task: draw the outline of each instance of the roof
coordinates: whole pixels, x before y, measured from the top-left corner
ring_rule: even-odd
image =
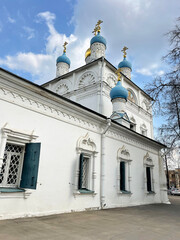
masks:
[[[21,81],[31,85],[40,90],[45,92],[49,94],[65,101],[73,105],[85,110],[86,111],[91,113],[99,117],[104,120],[105,120],[109,119],[105,116],[84,106],[62,96],[49,90],[30,81],[19,76],[4,69],[0,67],[0,71],[2,71],[11,75],[17,78]],[[115,122],[117,121],[112,120],[113,123],[118,126],[122,128],[127,130],[128,132],[133,134],[134,135],[139,136],[144,139],[149,141],[157,145],[161,146],[161,148],[166,148],[166,145],[140,134],[124,126],[119,123]]]

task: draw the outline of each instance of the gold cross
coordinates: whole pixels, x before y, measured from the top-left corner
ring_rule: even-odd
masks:
[[[66,45],[69,44],[65,41],[63,45],[64,49],[63,52],[66,53]]]
[[[124,47],[121,51],[124,53],[124,57],[125,59],[127,54],[126,51],[128,49],[125,45]]]
[[[96,26],[93,31],[92,34],[93,32],[96,37],[96,35],[98,30],[97,26]]]
[[[104,22],[102,20],[98,20],[98,21],[95,27],[93,32],[91,32],[95,34],[93,35],[96,35],[98,31],[99,34],[101,29],[100,24]]]
[[[118,68],[115,73],[116,73],[118,77],[118,81],[121,81],[121,70],[122,69]]]

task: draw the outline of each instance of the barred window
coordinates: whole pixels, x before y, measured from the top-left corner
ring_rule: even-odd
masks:
[[[4,153],[3,162],[1,169],[0,176],[0,186],[3,187],[16,187],[19,185],[21,170],[22,172],[22,164],[24,153],[24,146],[21,146],[7,143],[5,149]]]
[[[89,167],[90,161],[89,157],[83,155],[85,154],[81,153],[80,155],[79,168],[79,176],[78,189],[81,190],[89,190]]]

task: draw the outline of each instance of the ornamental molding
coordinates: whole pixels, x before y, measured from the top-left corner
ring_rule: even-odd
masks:
[[[6,88],[0,88],[0,99],[25,108],[41,114],[43,114],[62,121],[75,125],[85,129],[88,129],[97,133],[101,131],[100,126],[93,118],[92,122],[91,120],[87,120],[87,118],[80,117],[75,111],[70,113],[66,108],[67,108],[65,105],[59,104],[56,101],[56,105],[52,103],[50,103],[51,100],[46,98],[47,102],[39,96],[38,100],[34,99],[33,99],[32,95],[25,96],[25,95],[13,92],[13,91],[5,89]],[[71,106],[71,110],[72,108],[74,106]]]
[[[144,157],[144,165],[153,166],[154,166],[153,163],[153,161],[148,152],[147,152],[145,156]]]
[[[71,91],[72,87],[72,81],[69,80],[71,79],[61,79],[61,80],[54,84],[53,88],[52,86],[52,91],[60,95],[66,94],[66,93]]]
[[[79,78],[77,82],[78,82],[78,88],[81,88],[86,86],[91,85],[96,83],[96,74],[92,71],[87,71],[83,73]]]
[[[94,141],[89,137],[89,133],[88,132],[85,136],[81,136],[78,140],[77,142],[77,146],[76,147],[78,152],[83,150],[96,153],[96,145]]]
[[[142,139],[142,141],[138,141],[140,140],[134,138],[126,133],[126,136],[122,131],[118,131],[117,133],[117,129],[115,130],[108,130],[108,133],[107,131],[106,136],[119,141],[123,142],[125,144],[134,146],[142,149],[143,150],[150,152],[154,154],[157,154],[158,150],[157,149],[153,147],[148,144],[145,144]]]
[[[66,94],[69,90],[68,86],[65,84],[58,84],[60,85],[56,88],[55,92],[60,95]]]
[[[111,87],[109,88],[112,88],[116,86],[117,80],[117,76],[116,78],[115,74],[111,73],[107,73],[109,74],[106,74],[105,82]]]
[[[129,150],[126,149],[125,145],[122,146],[122,147],[118,149],[117,154],[117,159],[119,160],[124,159],[122,160],[130,161],[130,155]]]

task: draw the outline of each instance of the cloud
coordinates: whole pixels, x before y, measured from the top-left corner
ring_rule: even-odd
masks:
[[[13,23],[17,22],[14,20],[16,19],[14,19],[9,16],[8,17],[8,22]]]
[[[83,55],[88,46],[89,39],[84,41],[85,42],[78,41],[76,36],[72,34],[70,36],[66,36],[65,34],[57,32],[54,26],[54,22],[56,15],[49,12],[42,12],[37,15],[36,23],[40,23],[42,20],[47,26],[49,31],[49,35],[46,39],[46,50],[44,54],[37,54],[30,52],[24,53],[20,52],[13,56],[7,56],[3,59],[0,59],[0,65],[4,65],[11,69],[15,70],[19,70],[30,73],[34,77],[36,82],[41,83],[45,82],[55,77],[56,64],[56,60],[58,56],[62,54],[63,48],[62,46],[65,41],[69,42],[68,48],[68,52],[67,54],[71,60],[72,64],[71,69],[78,67],[80,65],[84,64],[84,57],[79,59],[79,54]],[[28,33],[28,39],[34,38],[34,30],[26,26],[22,28]]]
[[[90,40],[93,36],[92,31],[98,19],[103,19],[101,33],[107,40],[106,58],[116,67],[123,57],[121,50],[125,45],[129,48],[127,58],[132,64],[134,75],[139,74],[146,76],[152,76],[155,74],[163,74],[164,69],[160,59],[165,53],[164,49],[168,49],[168,44],[164,34],[174,27],[175,19],[179,14],[179,8],[180,4],[179,0],[170,1],[168,0],[125,0],[85,0],[77,0],[74,6],[74,11],[72,17],[68,22],[69,26],[73,25],[74,30],[70,36],[58,31],[55,27],[56,15],[48,11],[39,13],[36,17],[36,24],[46,24],[48,31],[48,37],[46,34],[46,40],[45,45],[37,54],[29,52],[19,53],[13,56],[7,56],[3,59],[0,59],[1,64],[13,67],[11,68],[26,71],[36,77],[36,80],[40,83],[47,81],[55,77],[56,62],[56,58],[61,55],[63,50],[62,46],[65,40],[69,43],[67,47],[67,55],[71,61],[71,70],[85,64],[84,57],[85,51],[89,46]],[[25,30],[28,34],[28,39],[34,38],[34,30],[26,26]],[[24,66],[22,59],[27,63]]]
[[[55,73],[55,69],[54,67],[53,69],[54,61],[53,56],[44,54],[35,54],[31,52],[25,53],[20,52],[13,56],[6,56],[5,59],[0,59],[0,64],[2,65],[6,65],[8,68],[16,70],[20,70],[25,71],[30,73],[34,76],[38,76],[39,80],[43,81],[40,78],[44,77],[44,74],[46,74],[50,77],[52,75],[47,73],[50,72],[50,74],[53,70],[54,69],[54,75]]]
[[[147,67],[149,68],[142,68],[136,69],[136,73],[138,73],[145,76],[157,76],[157,75],[159,76],[164,74],[164,71],[161,69],[159,69],[159,65],[157,64],[153,64],[149,66]]]
[[[125,0],[127,1],[121,0],[95,0],[87,1],[79,0],[75,6],[74,13],[70,22],[75,25],[75,30],[74,34],[83,41],[86,37],[92,37],[91,33],[98,19],[102,19],[103,21],[101,34],[107,39],[107,45],[106,56],[116,67],[122,59],[121,49],[125,46],[129,47],[127,58],[133,63],[133,69],[147,68],[154,63],[161,65],[161,57],[165,54],[164,50],[168,48],[168,43],[164,34],[174,27],[175,20],[179,15],[180,0],[171,1],[167,0]]]
[[[29,40],[35,37],[35,30],[29,27],[25,26],[23,28],[28,35],[27,38]]]

